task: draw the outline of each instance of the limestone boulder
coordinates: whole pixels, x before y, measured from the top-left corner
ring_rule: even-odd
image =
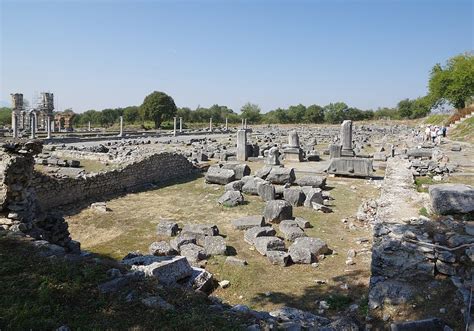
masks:
[[[302,189],[297,187],[295,188],[288,188],[284,189],[283,193],[283,197],[285,201],[289,202],[292,206],[302,206],[305,201],[305,195]]]
[[[243,178],[245,176],[249,176],[251,172],[251,171],[250,167],[246,164],[231,162],[230,162],[223,165],[222,169],[228,169],[234,171],[235,175],[235,179],[239,180]]]
[[[243,230],[245,230],[254,227],[259,227],[264,225],[264,219],[262,216],[258,215],[254,215],[252,216],[248,216],[237,219],[232,221],[232,226],[233,224],[234,229]]]
[[[275,187],[270,183],[266,181],[265,182],[259,183],[257,185],[257,191],[259,196],[261,197],[263,201],[266,201],[275,200]]]
[[[289,183],[293,183],[295,180],[295,173],[293,168],[276,167],[272,167],[271,171],[270,172],[266,178],[266,180],[273,184],[279,184],[281,185]]]
[[[244,203],[244,198],[240,191],[227,191],[216,201],[220,204],[226,207],[234,207],[240,205]]]
[[[296,263],[309,264],[317,260],[317,256],[329,253],[329,249],[326,243],[322,240],[318,238],[308,237],[302,237],[296,239],[292,245],[290,246],[288,251],[290,255],[293,262]]]
[[[289,202],[282,200],[271,200],[266,203],[264,210],[264,217],[266,222],[274,223],[278,223],[283,220],[292,219],[293,217],[293,210],[292,206]]]
[[[217,184],[224,185],[229,183],[235,180],[235,174],[233,170],[228,169],[224,169],[217,166],[210,166],[205,176],[205,179],[207,183]]]
[[[438,214],[444,215],[451,214],[468,214],[474,212],[474,187],[462,184],[439,184],[429,186],[429,193],[433,210]]]
[[[321,188],[325,187],[326,183],[326,177],[322,176],[310,175],[306,176],[303,176],[299,178],[296,178],[295,183],[296,184],[300,186],[308,186],[316,188]]]
[[[285,250],[285,246],[284,241],[277,237],[273,237],[263,236],[264,237],[259,237],[255,238],[254,243],[254,245],[257,251],[261,254],[265,256],[265,254],[266,256],[268,251],[283,251]]]

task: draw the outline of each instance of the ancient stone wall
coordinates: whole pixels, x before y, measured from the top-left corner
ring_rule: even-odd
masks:
[[[57,178],[36,172],[31,185],[35,189],[38,201],[41,206],[44,210],[49,210],[54,207],[83,201],[94,200],[103,200],[108,197],[116,196],[151,183],[161,183],[188,177],[192,175],[194,171],[192,164],[182,155],[169,153],[162,153],[148,156],[141,160],[130,164],[121,169],[75,178]]]

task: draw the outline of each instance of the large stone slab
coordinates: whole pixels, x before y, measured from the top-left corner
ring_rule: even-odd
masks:
[[[273,184],[279,184],[281,185],[294,182],[296,177],[295,178],[295,173],[293,168],[275,167],[273,167],[270,172],[266,178],[266,180],[272,183]]]
[[[235,172],[232,170],[228,169],[224,169],[217,166],[211,166],[208,170],[205,176],[205,179],[207,183],[211,183],[224,185],[231,182],[235,180]]]
[[[309,264],[316,260],[319,255],[325,254],[329,253],[329,249],[326,243],[322,240],[318,238],[306,237],[301,237],[296,239],[292,245],[290,246],[288,251],[290,255],[293,262],[296,263]]]
[[[273,222],[278,223],[283,220],[292,219],[293,217],[293,210],[292,206],[289,202],[282,200],[273,200],[267,202],[264,209],[264,217],[266,222]]]
[[[451,214],[465,214],[474,212],[474,187],[462,184],[439,184],[429,186],[429,193],[433,209],[438,214],[444,215]]]
[[[251,171],[251,170],[247,164],[241,163],[237,163],[231,162],[233,163],[227,163],[223,165],[222,169],[226,169],[233,170],[235,174],[235,179],[239,180],[246,176],[250,175]]]
[[[265,237],[259,237],[255,238],[254,243],[254,245],[257,251],[261,254],[265,256],[266,255],[268,251],[283,251],[285,250],[285,246],[284,241],[277,237],[269,237],[263,236]]]
[[[245,230],[254,227],[259,227],[264,225],[264,219],[263,217],[259,215],[254,215],[256,216],[248,216],[237,219],[232,221],[232,224],[235,229],[241,230]]]
[[[175,283],[179,280],[186,278],[192,274],[192,269],[186,257],[182,256],[169,257],[145,255],[146,256],[139,256],[134,258],[123,260],[122,263],[132,266],[132,270],[138,270],[144,272],[145,276],[158,278],[159,282],[168,285]]]
[[[307,176],[303,176],[299,178],[296,178],[295,183],[296,184],[300,186],[310,186],[316,188],[323,188],[326,184],[326,177],[313,175],[309,175]]]
[[[336,158],[332,159],[328,168],[327,171],[330,174],[359,177],[367,177],[373,175],[373,165],[371,159],[361,158],[345,158]]]

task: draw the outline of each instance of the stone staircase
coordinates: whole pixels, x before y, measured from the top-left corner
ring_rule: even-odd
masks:
[[[471,113],[466,115],[453,123],[450,124],[449,128],[452,129],[456,128],[458,125],[467,119],[468,119],[474,116],[474,111],[471,111]]]

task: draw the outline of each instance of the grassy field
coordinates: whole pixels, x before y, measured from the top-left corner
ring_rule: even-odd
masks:
[[[67,217],[72,237],[80,241],[84,249],[122,259],[129,251],[139,250],[146,253],[150,242],[168,238],[157,237],[154,229],[161,218],[173,218],[181,225],[192,223],[212,223],[217,225],[237,257],[247,260],[249,264],[245,269],[224,264],[225,257],[219,256],[210,259],[206,268],[213,273],[218,280],[228,279],[232,285],[226,289],[218,289],[214,294],[232,304],[245,304],[255,309],[269,310],[284,305],[315,311],[319,300],[326,300],[333,303],[329,313],[335,313],[353,303],[360,304],[360,315],[364,315],[370,266],[370,243],[356,244],[358,238],[364,238],[370,241],[372,236],[370,229],[350,219],[356,212],[363,198],[378,196],[378,191],[372,183],[362,179],[329,178],[328,182],[331,194],[334,198],[334,213],[324,214],[302,207],[294,208],[294,215],[308,219],[313,227],[306,230],[306,234],[324,239],[335,253],[322,260],[316,268],[309,265],[294,265],[285,268],[271,265],[268,260],[243,241],[243,232],[235,230],[231,227],[231,220],[248,215],[261,214],[264,206],[259,197],[246,196],[247,204],[233,208],[220,207],[215,200],[223,193],[223,186],[205,184],[203,177],[189,182],[165,187],[155,190],[133,194],[108,201],[109,213],[102,214],[86,209]],[[357,250],[356,264],[348,267],[345,263],[347,250],[351,248]],[[346,217],[353,226],[340,222]],[[325,284],[320,285],[315,280],[325,280]]]
[[[449,114],[433,114],[425,118],[423,122],[426,124],[437,125],[447,125],[447,122],[450,116]]]
[[[461,123],[455,128],[448,133],[448,137],[452,140],[474,143],[474,117],[468,118],[470,119],[465,120]]]

